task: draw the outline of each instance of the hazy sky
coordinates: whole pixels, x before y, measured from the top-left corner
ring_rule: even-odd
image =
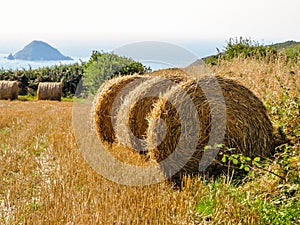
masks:
[[[66,49],[72,46],[94,47],[104,42],[108,47],[116,47],[127,42],[148,40],[165,41],[173,43],[200,42],[223,43],[231,37],[248,37],[267,44],[280,41],[293,40],[300,41],[300,12],[300,0],[294,0],[279,1],[275,0],[254,0],[250,1],[234,0],[188,0],[184,1],[166,0],[111,0],[107,1],[95,0],[86,0],[82,1],[70,0],[11,0],[2,2],[0,17],[1,22],[0,37],[0,51],[14,51],[34,40],[43,40],[57,47]]]

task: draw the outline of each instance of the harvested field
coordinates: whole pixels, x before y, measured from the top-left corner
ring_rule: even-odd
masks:
[[[195,221],[193,212],[196,202],[194,188],[191,184],[188,190],[180,192],[172,189],[170,185],[164,183],[141,187],[129,187],[112,182],[100,176],[87,164],[78,148],[72,128],[72,111],[73,103],[69,102],[43,101],[29,101],[25,102],[17,101],[12,102],[0,101],[0,155],[0,224],[114,224],[158,224],[167,223],[172,224],[184,221]]]

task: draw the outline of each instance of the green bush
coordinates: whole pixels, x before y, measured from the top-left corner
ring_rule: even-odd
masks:
[[[137,62],[130,58],[122,57],[112,53],[101,53],[97,51],[94,51],[90,59],[86,64],[84,68],[84,75],[83,77],[84,87],[87,92],[94,95],[98,89],[105,80],[113,78],[113,77],[121,75],[122,76],[136,73],[141,74],[145,73],[150,68],[145,68],[141,63]]]

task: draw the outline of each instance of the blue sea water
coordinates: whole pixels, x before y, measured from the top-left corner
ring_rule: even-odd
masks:
[[[71,64],[82,61],[86,61],[90,58],[84,57],[73,57],[72,56],[73,60],[59,61],[36,61],[16,60],[8,60],[6,57],[10,54],[8,53],[0,53],[0,69],[5,70],[20,70],[25,69],[27,70],[31,68],[34,69],[39,68],[52,66],[57,65],[66,65]]]
[[[58,65],[69,65],[75,63],[85,62],[89,60],[89,57],[73,57],[72,56],[73,60],[61,61],[36,61],[16,60],[9,60],[5,58],[9,55],[7,54],[0,54],[0,70],[13,70],[13,71],[26,69],[24,70],[34,69],[53,66]],[[152,71],[165,68],[169,68],[173,66],[172,65],[156,62],[143,62],[142,60],[142,64],[147,67],[151,67]]]

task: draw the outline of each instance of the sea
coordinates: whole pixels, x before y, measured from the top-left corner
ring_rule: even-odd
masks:
[[[18,59],[12,60],[8,60],[6,57],[10,54],[8,53],[0,53],[0,69],[3,70],[14,70],[12,71],[19,70],[24,70],[34,69],[59,65],[67,65],[75,63],[80,63],[81,61],[85,62],[90,58],[86,57],[72,57],[73,60],[55,61],[36,61],[16,60]]]
[[[70,57],[74,60],[54,61],[36,61],[16,60],[18,59],[13,60],[9,60],[6,58],[9,54],[1,54],[0,52],[0,70],[10,70],[14,71],[19,70],[23,70],[36,69],[45,67],[49,67],[59,65],[70,65],[76,63],[87,62],[89,59],[89,57]],[[155,70],[167,68],[174,67],[173,65],[169,65],[164,63],[156,62],[143,62],[142,60],[142,64],[146,67],[150,68],[153,72]]]

